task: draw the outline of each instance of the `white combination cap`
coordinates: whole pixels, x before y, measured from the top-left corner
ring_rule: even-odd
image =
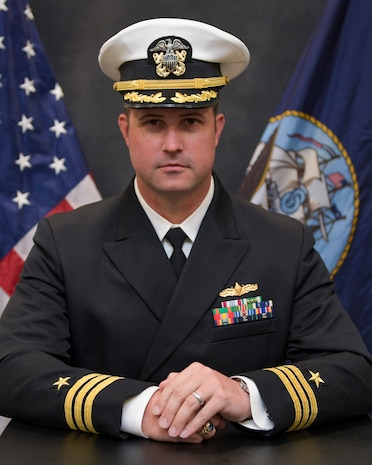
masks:
[[[220,89],[231,80],[243,72],[249,64],[250,56],[248,49],[242,41],[234,36],[213,26],[198,21],[175,18],[159,18],[142,21],[123,29],[103,44],[99,53],[98,61],[103,72],[115,81],[114,88],[123,95],[124,104],[131,107],[203,107],[217,104]]]

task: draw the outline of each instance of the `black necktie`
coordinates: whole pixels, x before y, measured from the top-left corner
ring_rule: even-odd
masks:
[[[179,226],[175,228],[171,228],[165,236],[171,244],[174,250],[170,258],[171,262],[178,279],[180,275],[186,260],[186,258],[182,250],[182,246],[187,236],[184,232]]]

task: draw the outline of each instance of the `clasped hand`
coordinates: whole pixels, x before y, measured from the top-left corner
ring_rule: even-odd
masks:
[[[142,427],[144,434],[149,438],[161,441],[186,442],[198,443],[205,439],[209,439],[215,435],[216,431],[224,428],[227,421],[239,422],[251,416],[251,409],[249,395],[240,388],[239,383],[216,371],[198,362],[194,362],[182,371],[178,373],[170,373],[166,380],[162,381],[159,386],[159,390],[154,393],[148,404],[143,418]],[[208,433],[200,434],[205,425],[210,426],[209,421],[213,426]]]

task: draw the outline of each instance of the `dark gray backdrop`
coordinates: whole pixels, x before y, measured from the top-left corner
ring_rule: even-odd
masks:
[[[218,174],[230,192],[236,192],[244,175],[244,171],[269,118],[274,111],[311,33],[324,8],[326,0],[176,0],[30,0],[37,26],[58,81],[64,90],[66,106],[76,128],[89,167],[103,196],[107,196],[122,190],[133,175],[127,151],[117,126],[117,117],[122,107],[120,95],[112,90],[112,81],[102,74],[97,63],[98,52],[103,42],[124,27],[139,20],[165,16],[189,18],[204,21],[219,27],[237,36],[246,43],[251,53],[251,63],[246,72],[223,90],[221,109],[227,117],[227,122],[219,148],[215,167]]]

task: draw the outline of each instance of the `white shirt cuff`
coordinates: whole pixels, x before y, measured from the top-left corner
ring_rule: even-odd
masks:
[[[121,431],[126,433],[135,435],[137,436],[146,437],[142,431],[142,421],[146,407],[150,399],[154,393],[158,390],[158,386],[151,386],[139,394],[126,400],[124,403],[122,411],[121,427]]]
[[[234,378],[240,378],[246,383],[248,387],[251,405],[252,419],[246,420],[242,422],[239,422],[239,424],[249,429],[260,431],[271,431],[274,427],[274,423],[269,417],[267,412],[267,408],[263,400],[255,382],[249,378],[242,376],[234,376]]]

